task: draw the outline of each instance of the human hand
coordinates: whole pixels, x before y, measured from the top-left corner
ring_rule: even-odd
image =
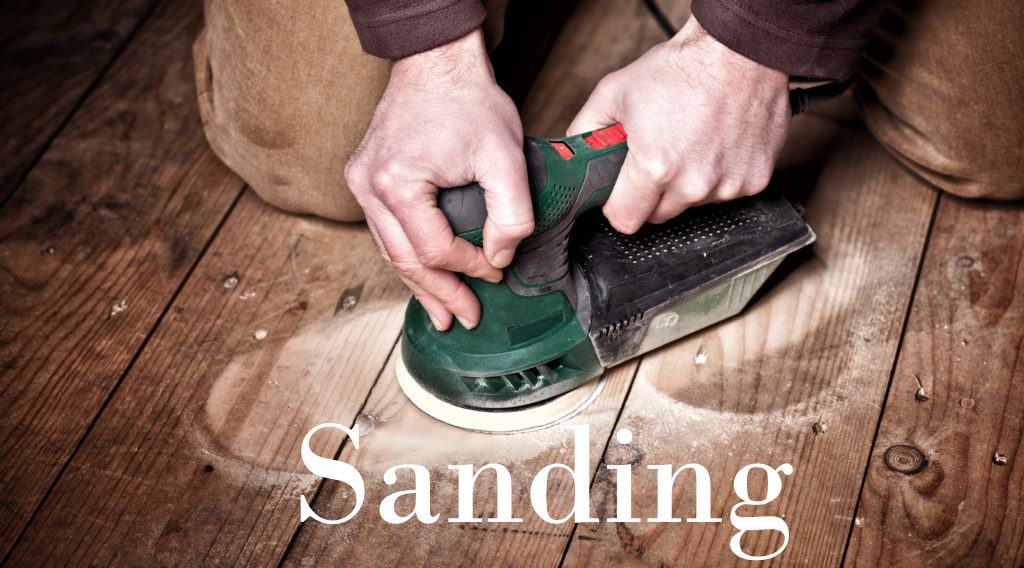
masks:
[[[756,194],[766,187],[789,128],[788,75],[750,60],[716,41],[692,17],[674,38],[654,47],[636,61],[602,79],[567,131],[572,134],[589,131],[620,121],[628,135],[629,150],[613,190],[602,210],[612,226],[622,233],[635,233],[645,221],[661,224],[689,207]]]
[[[533,216],[524,155],[522,125],[513,101],[496,85],[480,29],[438,48],[395,61],[388,85],[365,136],[346,166],[346,181],[366,214],[367,224],[382,255],[414,293],[438,330],[449,329],[453,315],[468,329],[476,326],[480,318],[480,303],[455,271],[497,283],[502,277],[501,269],[509,264],[518,242],[533,231]],[[483,232],[483,250],[456,236],[436,203],[437,188],[460,186],[477,180],[485,190],[487,217]]]

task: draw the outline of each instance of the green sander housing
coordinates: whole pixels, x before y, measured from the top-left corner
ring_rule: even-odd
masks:
[[[605,220],[597,207],[607,200],[627,152],[626,135],[619,124],[596,131],[554,140],[526,138],[525,151],[536,224],[534,232],[521,243],[500,284],[466,278],[483,307],[479,326],[469,331],[455,322],[450,330],[439,333],[415,298],[408,305],[401,344],[402,366],[424,392],[456,407],[487,411],[507,411],[544,403],[599,377],[605,368],[658,347],[738,313],[786,255],[814,241],[814,235],[795,205],[771,188],[756,197],[690,209],[666,224],[645,226],[633,236],[616,232]],[[480,245],[486,213],[483,189],[477,184],[439,191],[438,204],[459,236]]]

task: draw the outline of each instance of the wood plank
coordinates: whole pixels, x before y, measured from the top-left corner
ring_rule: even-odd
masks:
[[[578,526],[565,565],[737,565],[744,562],[730,550],[730,540],[738,531],[730,521],[731,508],[741,500],[733,491],[733,479],[744,466],[761,462],[775,468],[786,462],[794,466],[793,476],[782,476],[782,495],[765,506],[744,506],[739,515],[783,515],[792,535],[786,550],[775,560],[782,565],[834,566],[839,563],[851,523],[862,474],[906,313],[936,194],[901,169],[863,130],[853,130],[842,121],[824,119],[833,112],[829,110],[803,118],[794,135],[799,144],[808,124],[821,136],[808,163],[810,177],[792,176],[789,186],[806,190],[806,218],[819,235],[809,257],[785,266],[773,286],[738,317],[645,357],[617,427],[632,430],[635,452],[623,452],[613,443],[603,461],[610,464],[633,463],[633,515],[646,520],[657,516],[657,478],[647,467],[659,464],[700,464],[710,473],[710,513],[721,523],[607,523]],[[684,471],[671,496],[678,518],[694,518],[697,499],[693,474]],[[741,538],[742,550],[753,557],[770,554],[783,544],[779,531],[756,531]],[[615,509],[615,476],[601,475],[595,484],[594,498],[610,511]],[[764,473],[752,474],[749,494],[756,499],[765,496]]]
[[[151,21],[62,133],[0,213],[0,452],[6,464],[0,476],[0,556],[6,554],[54,481],[240,191],[243,184],[215,159],[202,138],[192,78],[190,44],[201,24],[201,6],[171,2]]]
[[[847,557],[848,566],[1024,566],[1024,415],[1024,249],[1024,205],[965,201],[944,195],[940,204],[891,389],[872,456]],[[899,461],[884,459],[887,451],[896,445],[908,445]],[[916,474],[905,465],[921,457],[926,463]],[[997,463],[996,453],[1006,458],[1004,466]],[[923,387],[927,400],[916,394]]]
[[[0,149],[4,158],[0,166],[0,203],[4,202],[57,129],[66,119],[153,5],[154,0],[115,0],[107,2],[69,2],[65,0],[18,0],[4,3],[5,26],[0,32]]]
[[[62,477],[10,559],[23,566],[50,557],[71,557],[86,565],[269,565],[278,561],[298,524],[298,495],[311,495],[321,480],[304,469],[299,456],[301,438],[320,422],[352,422],[396,342],[408,291],[384,264],[364,226],[335,224],[278,212],[247,191]],[[335,455],[341,437],[326,435],[315,440],[315,450],[322,455]]]

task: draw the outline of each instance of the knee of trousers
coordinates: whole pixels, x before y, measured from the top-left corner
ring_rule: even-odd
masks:
[[[962,4],[953,0],[935,0],[926,4],[897,0],[891,4],[869,43],[858,71],[859,81],[855,90],[865,123],[878,141],[896,158],[921,177],[941,189],[961,197],[1005,200],[1024,199],[1024,92],[1024,75],[1019,64],[1024,54],[1024,36],[1019,32],[1024,22],[1024,4],[1009,0],[996,0],[972,10],[963,10]]]
[[[1021,124],[1006,120],[983,120],[973,112],[967,117],[959,116],[951,108],[931,113],[922,108],[897,110],[882,103],[869,89],[859,89],[858,98],[865,123],[876,139],[895,158],[920,177],[941,190],[961,197],[974,199],[1013,200],[1024,199],[1024,129]]]
[[[316,10],[296,10],[279,2],[256,0],[252,2],[214,1],[207,7],[207,25],[193,46],[200,114],[206,136],[213,151],[265,201],[289,212],[314,215],[338,221],[363,220],[363,212],[345,183],[344,170],[348,158],[362,139],[389,76],[388,62],[363,54],[350,22],[345,18],[315,20]]]

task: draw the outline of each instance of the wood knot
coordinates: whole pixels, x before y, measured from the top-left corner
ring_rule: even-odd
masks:
[[[884,463],[890,470],[909,475],[915,474],[919,472],[927,465],[927,461],[921,451],[914,446],[906,445],[896,445],[887,449],[884,455]]]
[[[957,263],[960,267],[965,268],[969,268],[973,266],[975,262],[973,258],[967,255],[963,255],[957,259]]]

